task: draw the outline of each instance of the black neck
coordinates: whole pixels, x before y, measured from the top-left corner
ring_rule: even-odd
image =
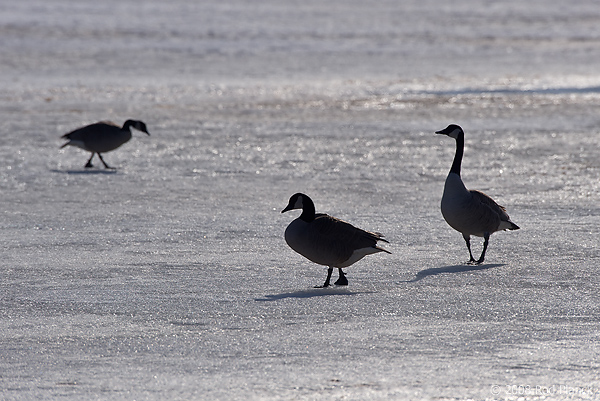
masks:
[[[303,209],[302,213],[299,217],[300,219],[304,221],[309,222],[313,221],[315,218],[315,208],[314,204],[311,199],[305,196],[304,198],[303,196]]]
[[[122,130],[126,130],[130,131],[130,127],[133,125],[133,121],[131,120],[127,120],[124,124],[122,128]]]
[[[461,132],[456,139],[456,151],[455,156],[449,173],[454,173],[460,176],[461,168],[461,164],[463,156],[464,150],[464,134]]]

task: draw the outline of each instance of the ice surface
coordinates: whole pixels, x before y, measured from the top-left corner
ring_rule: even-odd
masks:
[[[0,399],[213,400],[598,399],[600,395],[599,331],[600,133],[600,11],[595,1],[549,2],[337,1],[198,2],[25,0],[0,5],[0,117],[0,175],[2,259],[0,263]],[[385,233],[392,255],[373,254],[347,269],[348,288],[315,289],[327,272],[287,248],[282,234],[294,215],[280,213],[292,193],[309,193],[317,208],[366,229]],[[454,151],[453,140],[433,134],[453,122],[462,125],[467,135],[462,177],[469,188],[483,190],[505,206],[520,231],[493,234],[484,266],[467,266],[468,253],[460,235],[445,224],[438,207]],[[84,169],[88,154],[76,148],[60,149],[60,135],[82,125],[106,119],[121,123],[130,117],[146,122],[151,136],[134,132],[133,140],[104,158],[118,170]]]

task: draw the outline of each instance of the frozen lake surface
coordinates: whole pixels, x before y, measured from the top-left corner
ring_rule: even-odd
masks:
[[[600,9],[594,0],[557,4],[544,1],[521,2],[363,1],[168,2],[24,0],[0,5],[0,178],[2,259],[0,263],[0,399],[139,400],[301,400],[600,399],[600,247]],[[299,256],[286,245],[282,233],[299,212],[279,213],[295,191],[311,195],[318,210],[386,235],[392,254],[371,255],[347,269],[348,288],[313,289],[324,281],[326,269]],[[521,230],[492,235],[485,264],[470,267],[463,239],[444,222],[438,205],[454,152],[454,140],[433,134],[451,123],[461,124],[467,137],[462,177],[468,187],[486,192],[504,206]],[[73,147],[60,150],[62,133],[106,118],[121,124],[129,118],[145,121],[151,136],[135,132],[132,141],[104,157],[117,170],[83,169],[89,154]]]

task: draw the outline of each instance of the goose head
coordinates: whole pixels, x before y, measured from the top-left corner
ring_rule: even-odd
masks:
[[[287,206],[283,209],[281,213],[287,212],[287,211],[295,209],[302,209],[302,213],[299,217],[299,219],[309,223],[315,220],[316,215],[315,212],[315,207],[313,202],[307,195],[300,193],[296,193],[291,197]]]
[[[436,131],[436,134],[439,134],[446,135],[452,138],[457,139],[461,134],[464,135],[464,133],[461,127],[457,125],[453,124],[450,125],[444,129],[439,131]]]
[[[136,120],[127,120],[124,125],[124,129],[129,129],[129,127],[131,127],[135,128],[135,129],[145,133],[148,135],[150,135],[144,122]]]
[[[296,209],[303,209],[305,204],[308,204],[308,202],[312,203],[312,202],[308,196],[304,194],[300,193],[296,193],[290,197],[288,205],[280,212],[282,213]]]

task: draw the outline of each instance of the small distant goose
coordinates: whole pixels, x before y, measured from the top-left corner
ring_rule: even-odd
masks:
[[[353,264],[367,255],[380,252],[391,253],[377,246],[377,241],[389,242],[379,233],[367,232],[337,218],[322,213],[316,214],[314,203],[306,194],[296,193],[291,197],[287,206],[281,213],[296,209],[302,209],[302,214],[288,225],[285,231],[285,240],[292,249],[308,259],[318,264],[328,266],[328,274],[324,284],[314,288],[324,288],[329,286],[334,266],[339,269],[339,279],[333,284],[346,286],[348,282],[342,269]]]
[[[85,166],[87,168],[93,167],[91,161],[96,153],[101,161],[107,169],[111,169],[102,158],[101,153],[109,152],[116,149],[131,139],[132,135],[130,126],[149,135],[145,123],[135,120],[127,120],[121,128],[112,122],[108,121],[104,121],[85,126],[75,130],[61,137],[70,141],[61,146],[61,149],[67,146],[75,146],[92,153],[90,158]]]
[[[512,222],[504,207],[499,205],[487,195],[479,191],[473,190],[467,190],[460,176],[461,165],[464,149],[464,132],[460,126],[452,124],[443,130],[435,132],[438,134],[446,135],[456,140],[456,151],[452,166],[445,182],[444,190],[441,202],[441,210],[444,218],[449,225],[457,231],[461,232],[468,248],[470,257],[469,264],[481,264],[484,260],[490,236],[494,232],[504,230],[518,230],[518,226]],[[483,250],[479,259],[475,260],[471,252],[470,239],[471,234],[484,238]]]

